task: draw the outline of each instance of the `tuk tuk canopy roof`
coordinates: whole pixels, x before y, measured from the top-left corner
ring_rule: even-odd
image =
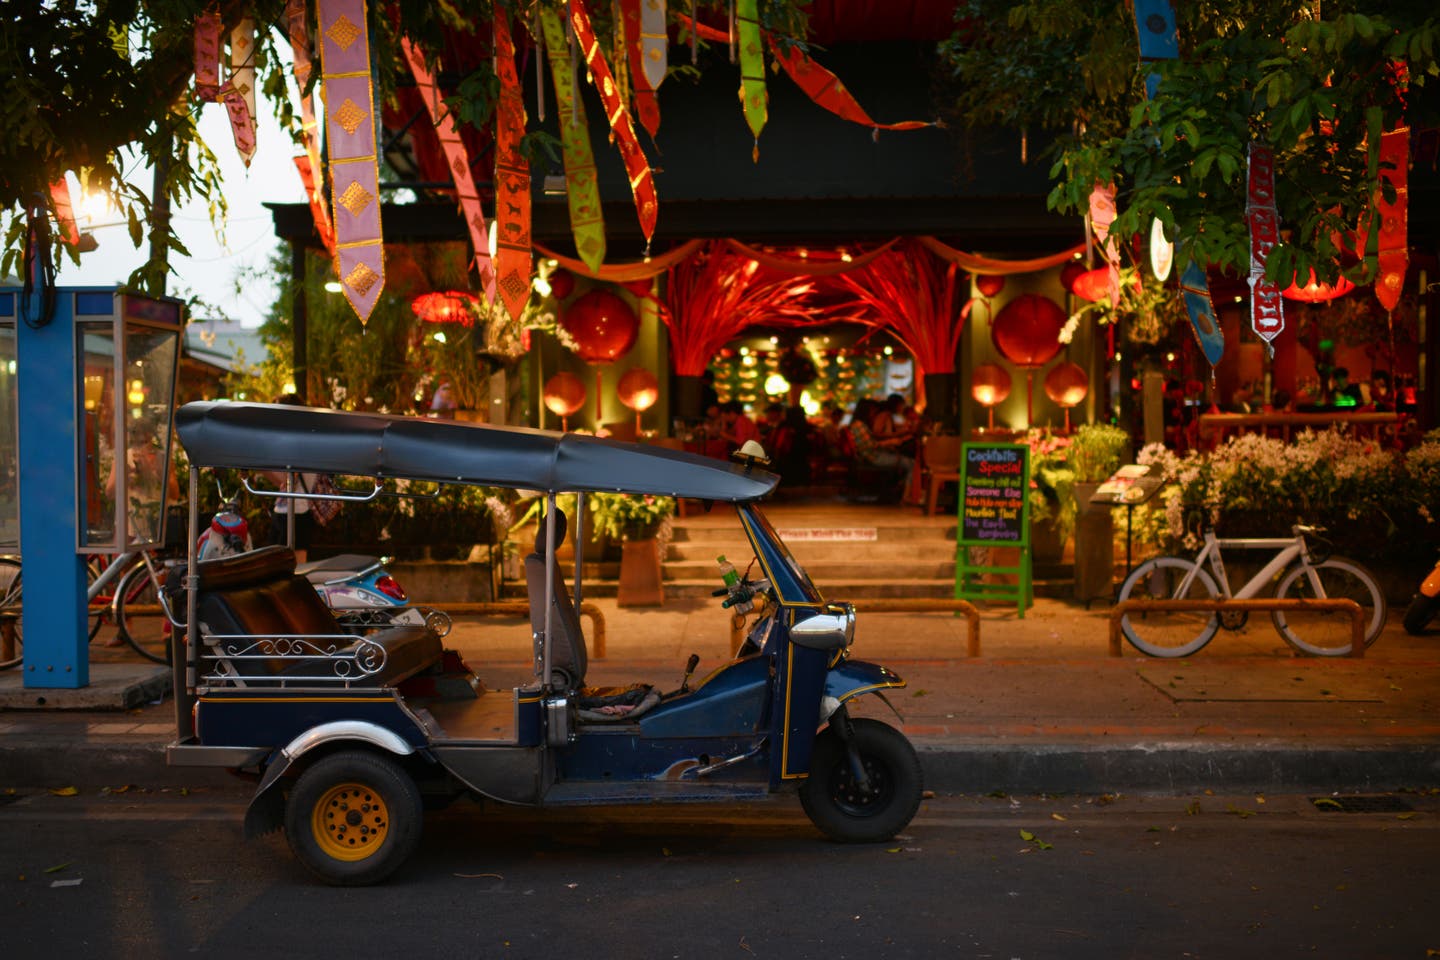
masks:
[[[668,448],[536,429],[271,404],[205,401],[186,404],[176,414],[176,431],[191,462],[197,466],[255,470],[280,470],[510,487],[553,492],[621,492],[734,502],[759,498],[771,492],[780,480],[776,474]]]

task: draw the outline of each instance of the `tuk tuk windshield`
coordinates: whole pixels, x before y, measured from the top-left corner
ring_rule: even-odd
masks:
[[[824,599],[805,571],[795,559],[768,519],[756,503],[746,503],[739,507],[743,519],[750,528],[763,562],[774,579],[772,584],[784,601],[803,603],[820,603]]]

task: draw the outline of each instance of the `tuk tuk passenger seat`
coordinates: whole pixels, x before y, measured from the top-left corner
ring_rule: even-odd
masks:
[[[543,658],[542,644],[546,627],[545,601],[547,568],[553,571],[554,592],[551,620],[551,671],[563,673],[567,688],[577,690],[583,687],[588,663],[587,650],[579,616],[557,561],[546,550],[546,521],[542,518],[537,532],[534,551],[524,560],[535,660],[538,668]],[[563,542],[567,528],[567,519],[564,511],[556,509],[556,543]]]

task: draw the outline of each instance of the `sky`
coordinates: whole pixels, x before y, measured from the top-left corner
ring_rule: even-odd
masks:
[[[222,225],[223,238],[210,222],[206,202],[200,198],[176,209],[173,216],[175,230],[192,256],[172,258],[172,275],[167,293],[184,299],[192,292],[227,311],[227,319],[258,327],[277,297],[277,285],[265,276],[247,280],[238,293],[234,281],[246,267],[265,268],[281,243],[275,235],[271,215],[264,202],[304,203],[305,194],[292,160],[296,149],[263,101],[257,111],[257,150],[248,171],[234,146],[224,105],[205,104],[199,123],[201,135],[217,156],[229,210]],[[119,218],[112,215],[107,221],[102,213],[91,221],[99,248],[82,256],[78,268],[64,255],[57,256],[57,284],[62,286],[109,285],[123,282],[146,258],[146,248],[134,249],[124,225],[102,226]],[[149,191],[151,172],[137,162],[127,172],[129,180]],[[81,230],[89,229],[82,219]]]

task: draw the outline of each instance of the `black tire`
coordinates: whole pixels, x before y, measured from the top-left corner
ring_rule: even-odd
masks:
[[[1406,633],[1416,636],[1425,635],[1426,629],[1437,613],[1440,613],[1440,596],[1430,597],[1422,593],[1415,595],[1408,607],[1404,616],[1403,625]]]
[[[1364,636],[1367,649],[1382,634],[1387,618],[1386,602],[1374,575],[1359,563],[1340,556],[1333,556],[1322,562],[1311,565],[1324,597],[1330,599],[1352,599],[1361,607],[1364,617]],[[1305,653],[1317,656],[1346,656],[1352,651],[1351,618],[1336,612],[1273,611],[1271,617],[1277,630],[1288,643]],[[1275,594],[1277,598],[1296,599],[1314,598],[1318,595],[1304,567],[1297,564],[1282,575]]]
[[[170,664],[175,631],[164,614],[135,614],[132,609],[137,606],[156,606],[160,603],[159,592],[161,585],[156,583],[145,564],[141,562],[131,567],[122,577],[116,589],[114,613],[119,635],[137,654],[155,663]]]
[[[22,645],[23,646],[21,611],[22,589],[21,563],[18,557],[0,556],[0,611],[15,614],[14,629],[15,643],[14,658],[0,662],[0,670],[18,665],[23,661]]]
[[[1219,616],[1213,611],[1155,611],[1130,612],[1121,619],[1121,633],[1138,650],[1152,657],[1178,658],[1192,655],[1205,646],[1219,630]],[[1185,558],[1161,556],[1146,561],[1134,569],[1121,585],[1117,600],[1213,599],[1219,596],[1219,590],[1213,578],[1204,568]],[[1184,595],[1178,594],[1178,587],[1194,573]]]
[[[878,720],[863,718],[852,720],[853,740],[872,786],[871,795],[861,797],[856,788],[846,745],[831,727],[821,732],[816,739],[809,777],[800,788],[801,805],[815,826],[832,839],[842,842],[877,842],[887,840],[905,828],[917,812],[922,796],[922,773],[919,759],[907,738],[899,731]]]
[[[300,776],[286,802],[285,833],[292,851],[305,867],[331,886],[359,886],[377,883],[387,878],[404,863],[419,845],[424,808],[420,791],[411,776],[390,758],[369,751],[347,750],[320,759]]]

